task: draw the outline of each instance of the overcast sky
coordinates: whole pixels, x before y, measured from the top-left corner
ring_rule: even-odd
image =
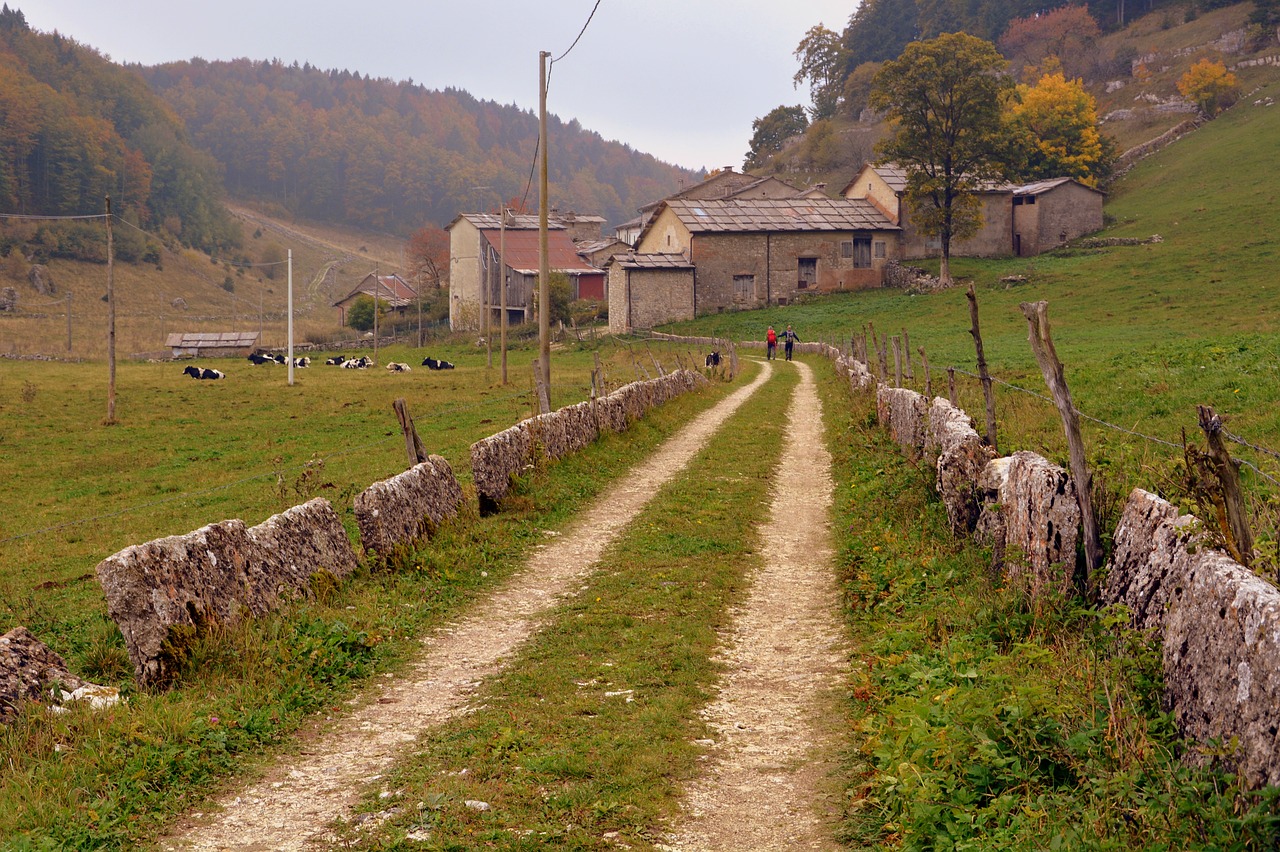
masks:
[[[188,4],[165,0],[7,0],[11,8],[20,8],[33,29],[60,32],[121,62],[152,64],[185,59],[276,59],[400,80],[410,79],[429,88],[461,87],[478,98],[537,110],[539,50],[559,57],[568,51],[597,3],[593,0],[389,0],[365,2],[322,0],[226,0]],[[779,105],[809,104],[807,87],[794,88],[795,48],[809,28],[820,23],[840,33],[858,4],[856,0],[603,0],[577,46],[553,67],[547,110],[665,161],[690,168],[743,165],[753,121]]]

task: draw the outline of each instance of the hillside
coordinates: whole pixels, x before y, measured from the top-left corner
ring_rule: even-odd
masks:
[[[458,89],[433,90],[411,83],[364,77],[352,72],[242,59],[229,62],[192,61],[136,69],[184,121],[197,145],[220,161],[232,196],[272,203],[295,216],[404,234],[427,223],[444,226],[461,210],[496,209],[500,202],[537,206],[536,186],[526,195],[538,136],[536,114],[480,99]],[[549,200],[553,206],[601,215],[614,225],[632,217],[641,205],[670,193],[697,175],[605,139],[573,122],[549,116]]]
[[[1256,6],[1251,2],[1228,4],[1210,11],[1196,11],[1190,4],[1171,2],[1130,6],[1125,27],[1112,26],[1087,39],[1087,55],[1070,57],[1063,65],[1069,74],[1081,77],[1096,102],[1103,133],[1112,138],[1116,155],[1152,140],[1194,115],[1194,107],[1177,92],[1176,82],[1198,59],[1220,59],[1238,78],[1245,93],[1274,78],[1280,48],[1273,30],[1269,34],[1251,22]],[[758,172],[791,176],[792,182],[824,182],[838,190],[862,163],[875,157],[874,146],[886,129],[878,116],[865,108],[865,94],[878,60],[891,58],[849,41],[862,31],[864,40],[879,33],[883,43],[891,42],[889,34],[864,21],[862,30],[855,29],[861,11],[843,34],[847,66],[833,85],[844,93],[829,116],[811,122],[804,133],[789,140],[780,153],[767,159]],[[869,57],[866,67],[857,68],[850,57]],[[1015,73],[1024,56],[1011,54]],[[887,4],[880,2],[865,5],[873,10]]]

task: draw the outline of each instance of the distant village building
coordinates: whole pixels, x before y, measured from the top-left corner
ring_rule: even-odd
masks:
[[[539,222],[537,216],[507,213],[505,228],[498,214],[469,213],[459,215],[446,228],[450,235],[450,330],[478,330],[484,327],[484,309],[488,307],[491,323],[501,323],[502,286],[505,286],[509,323],[516,324],[533,320],[539,274]],[[573,298],[606,299],[604,272],[580,257],[566,225],[561,221],[549,222],[548,245],[548,265],[551,272],[563,273],[569,278]],[[575,222],[588,222],[599,217],[575,217]],[[594,230],[598,237],[601,228],[597,224]]]
[[[615,258],[610,268],[610,329],[618,332],[705,314],[788,303],[803,294],[883,287],[885,265],[898,255],[898,227],[867,200],[793,197],[789,198],[669,199],[656,206],[631,255]],[[625,281],[626,293],[618,292]]]
[[[397,275],[376,275],[370,272],[345,296],[332,305],[339,310],[339,325],[347,325],[348,311],[361,295],[369,296],[384,305],[385,309],[403,317],[412,305],[416,305],[418,297],[417,291],[404,279]]]
[[[992,183],[977,194],[982,220],[979,230],[973,236],[951,242],[951,255],[955,257],[999,257],[1036,255],[1103,227],[1102,213],[1104,194],[1071,178],[1064,177],[1022,185]],[[842,192],[843,198],[868,200],[902,228],[902,259],[909,260],[941,256],[941,244],[939,238],[922,234],[913,222],[906,198],[907,170],[896,164],[868,164],[864,166]]]

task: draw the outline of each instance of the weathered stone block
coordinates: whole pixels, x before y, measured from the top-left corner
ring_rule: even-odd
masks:
[[[91,685],[70,673],[62,657],[42,643],[24,627],[17,627],[0,636],[0,723],[8,723],[15,717],[21,704],[26,701],[49,699],[48,691],[55,683],[67,693]]]
[[[887,428],[891,437],[905,452],[914,457],[919,455],[924,448],[926,431],[927,402],[922,395],[909,389],[882,387],[877,389],[877,417],[882,426]]]
[[[967,414],[944,399],[936,397],[929,410],[924,450],[936,454],[936,488],[946,511],[953,532],[958,535],[974,531],[980,514],[982,490],[978,483],[983,471],[994,457],[993,451],[985,445],[972,426]]]
[[[1178,581],[1169,582],[1169,572],[1174,570],[1180,555],[1185,555],[1186,537],[1194,521],[1192,516],[1180,515],[1176,507],[1159,497],[1141,489],[1134,489],[1127,500],[1114,534],[1112,557],[1105,570],[1105,578],[1100,590],[1100,600],[1104,605],[1123,604],[1129,608],[1136,629],[1162,629],[1170,590]]]
[[[457,515],[463,500],[463,493],[446,458],[432,454],[427,460],[392,478],[374,483],[354,500],[354,509],[363,547],[385,557],[398,547],[415,541],[435,526]]]
[[[510,488],[512,479],[522,473],[531,462],[532,441],[529,433],[520,423],[503,431],[475,443],[470,448],[471,465],[473,477],[479,497],[482,511],[489,511],[506,496]]]
[[[311,574],[322,569],[342,578],[354,568],[355,558],[337,515],[327,501],[320,498],[276,516],[251,530],[240,520],[223,521],[180,536],[171,536],[127,548],[100,562],[95,571],[106,598],[109,615],[120,628],[135,668],[135,677],[140,684],[162,683],[172,676],[174,660],[164,646],[175,627],[186,627],[193,636],[215,624],[230,625],[247,616],[258,616],[274,608],[283,594],[309,595]]]
[[[977,527],[979,535],[992,543],[997,552],[1004,555],[1004,570],[1012,578],[1028,574],[1032,596],[1038,597],[1051,589],[1068,594],[1074,581],[1076,540],[1079,534],[1080,512],[1073,484],[1067,472],[1035,453],[1023,451],[1003,459],[995,459],[984,468],[979,480],[984,503]]]

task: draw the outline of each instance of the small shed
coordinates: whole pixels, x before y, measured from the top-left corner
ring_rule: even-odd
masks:
[[[168,334],[165,345],[171,349],[173,357],[225,357],[246,356],[258,347],[260,336],[258,332],[176,332]]]
[[[692,319],[695,315],[695,266],[682,254],[653,253],[647,254],[629,253],[614,255],[607,263],[609,282],[609,329],[611,333],[622,334],[671,322]]]

